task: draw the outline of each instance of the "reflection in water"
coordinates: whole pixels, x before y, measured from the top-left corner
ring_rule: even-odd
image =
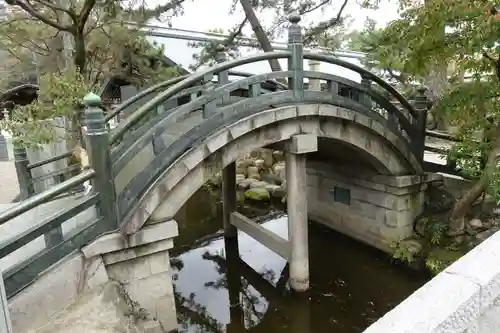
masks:
[[[201,191],[186,204],[186,209],[177,217],[181,230],[181,249],[173,258],[175,292],[179,321],[184,332],[230,332],[234,333],[253,332],[259,333],[280,332],[294,333],[345,332],[360,332],[426,282],[427,276],[392,265],[384,254],[339,234],[312,223],[309,230],[311,288],[307,293],[297,294],[289,292],[287,284],[288,272],[286,261],[243,233],[238,232],[238,240],[224,241],[223,237],[215,232],[223,226],[218,196]],[[286,217],[278,217],[262,225],[285,238],[287,234]],[[203,239],[192,248],[188,248],[189,243],[193,244],[197,239]],[[206,202],[202,207],[199,202]]]

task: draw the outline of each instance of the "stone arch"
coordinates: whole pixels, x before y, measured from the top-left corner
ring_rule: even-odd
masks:
[[[224,167],[233,162],[241,155],[258,148],[289,139],[294,135],[305,133],[342,141],[369,154],[374,161],[375,166],[380,173],[392,175],[419,174],[423,173],[420,163],[413,154],[407,142],[380,123],[355,111],[331,105],[321,104],[303,104],[272,109],[257,113],[218,130],[189,150],[168,167],[140,200],[135,210],[124,220],[121,228],[124,233],[129,234],[136,232],[152,216],[153,220],[161,220],[173,217],[192,194]]]

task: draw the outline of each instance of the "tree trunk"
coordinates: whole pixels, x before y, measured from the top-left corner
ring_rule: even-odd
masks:
[[[490,184],[493,175],[497,167],[497,158],[500,153],[500,125],[497,125],[494,131],[493,145],[488,155],[485,167],[481,176],[471,189],[458,201],[454,205],[450,218],[449,233],[452,234],[458,234],[465,228],[465,219],[466,215],[470,210],[473,205],[487,189]]]
[[[261,47],[264,52],[273,52],[274,50],[269,39],[253,9],[252,4],[250,0],[240,0],[240,3],[251,26]],[[272,71],[282,71],[281,65],[277,59],[270,59],[269,62]]]
[[[85,75],[86,69],[86,51],[85,38],[83,32],[78,32],[74,35],[75,43],[75,49],[74,62],[76,67],[80,74]]]

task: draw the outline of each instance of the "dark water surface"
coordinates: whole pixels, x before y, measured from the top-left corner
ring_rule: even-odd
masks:
[[[179,224],[180,235],[176,240],[175,250],[172,254],[172,261],[178,317],[183,332],[225,332],[241,333],[245,332],[266,333],[290,332],[303,333],[336,333],[361,332],[371,324],[429,280],[427,275],[391,264],[387,255],[312,222],[309,226],[310,275],[311,289],[300,295],[289,291],[287,283],[287,262],[242,232],[238,232],[238,244],[226,242],[219,231],[222,227],[222,208],[218,194],[204,189],[195,194],[178,214],[176,218]],[[287,238],[287,218],[278,208],[240,206],[239,210],[249,217],[268,216],[263,225],[283,237]]]

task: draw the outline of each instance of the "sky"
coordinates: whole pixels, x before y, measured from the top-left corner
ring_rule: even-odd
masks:
[[[238,5],[238,11],[233,15],[228,15],[232,0],[196,0],[188,2],[185,6],[185,15],[172,19],[172,24],[174,28],[203,31],[214,28],[230,29],[241,21],[244,17],[243,12]],[[351,16],[354,20],[351,26],[354,29],[361,29],[366,18],[369,17],[377,21],[379,26],[384,26],[390,21],[398,18],[396,1],[389,1],[385,0],[381,1],[379,10],[373,10],[361,9],[355,0],[350,0],[344,12],[346,14]],[[329,18],[333,15],[335,15],[343,2],[342,0],[336,0],[338,5],[329,7],[326,13],[321,13],[319,10],[304,18],[302,24],[306,24]],[[260,13],[259,17],[264,25],[272,20],[272,13]],[[250,28],[247,26],[246,32],[250,33]],[[217,6],[213,5],[217,2]]]
[[[243,20],[244,16],[239,4],[234,14],[229,14],[232,0],[188,0],[184,7],[184,15],[172,18],[171,23],[172,28],[204,32],[216,28],[227,30],[232,28]],[[381,0],[378,10],[362,9],[355,0],[350,0],[344,12],[345,15],[349,15],[351,18],[346,26],[347,30],[361,30],[367,18],[374,19],[379,27],[383,27],[390,21],[398,18],[396,0]],[[157,37],[151,39],[165,46],[165,52],[168,57],[186,69],[189,69],[189,65],[194,64],[193,53],[197,53],[200,49],[189,47],[187,41]],[[337,0],[337,4],[327,8],[324,14],[318,10],[302,18],[301,25],[306,26],[330,18],[337,13],[343,1]],[[358,74],[346,69],[333,65],[322,63],[321,70],[359,82],[360,78]],[[235,70],[258,74],[270,71],[269,64],[265,61],[235,68]],[[273,11],[257,13],[264,27],[271,25],[273,20]],[[241,52],[243,56],[263,51],[243,48]],[[243,33],[250,35],[252,31],[248,23]],[[360,65],[359,61],[355,59],[343,59],[356,64]],[[286,35],[279,36],[278,41],[285,41]],[[286,61],[282,60],[281,65],[286,69]],[[165,26],[165,23],[152,23]],[[307,63],[304,63],[304,68],[307,68]]]

